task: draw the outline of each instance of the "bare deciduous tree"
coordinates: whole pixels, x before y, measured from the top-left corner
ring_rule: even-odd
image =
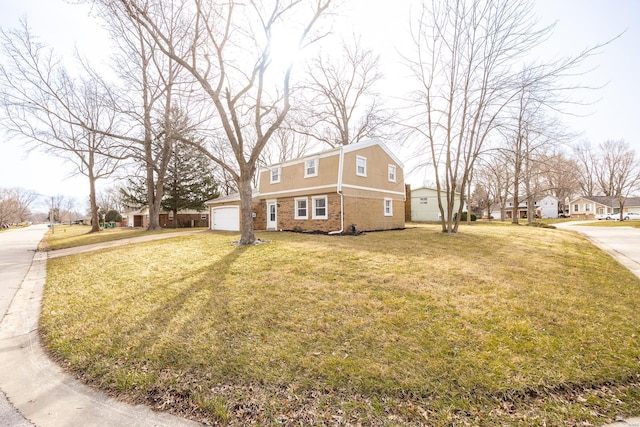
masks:
[[[559,203],[559,211],[564,215],[568,214],[568,202],[580,191],[579,180],[578,165],[576,161],[561,152],[553,152],[547,153],[541,161],[543,167],[542,178],[549,193],[558,199]]]
[[[31,216],[31,208],[35,201],[38,199],[39,195],[33,191],[17,187],[15,188],[6,188],[0,189],[0,225],[7,223],[20,223],[28,221]]]
[[[383,127],[388,123],[388,113],[383,109],[381,99],[376,90],[376,86],[383,76],[378,72],[379,64],[379,56],[372,51],[361,46],[360,40],[354,38],[351,42],[342,41],[341,56],[335,56],[331,53],[323,52],[308,64],[306,73],[309,79],[302,96],[309,97],[304,104],[303,120],[295,126],[298,133],[310,136],[333,148],[354,143],[366,138],[381,136]]]
[[[174,134],[185,130],[172,128],[177,122],[173,114],[179,104],[180,92],[188,89],[190,85],[180,78],[180,66],[174,61],[159,50],[154,39],[148,35],[139,21],[117,13],[108,7],[102,11],[117,49],[113,59],[121,85],[116,92],[113,91],[111,108],[118,113],[120,127],[106,133],[120,143],[116,144],[122,152],[126,153],[125,157],[131,158],[143,168],[144,172],[149,214],[148,230],[161,229],[159,218],[163,196],[164,182],[175,142]],[[171,20],[169,15],[166,22],[168,38],[180,38],[180,32],[184,30],[179,23]],[[97,132],[105,133],[105,129],[96,129]]]
[[[220,128],[233,154],[233,162],[219,157],[211,147],[201,146],[202,151],[234,178],[240,192],[242,233],[240,244],[250,244],[254,242],[252,210],[252,184],[261,153],[273,134],[282,124],[290,107],[292,62],[282,70],[274,70],[272,59],[273,34],[285,26],[299,30],[299,47],[315,40],[311,33],[314,26],[330,5],[330,0],[316,0],[312,2],[290,1],[260,2],[253,0],[246,2],[225,1],[221,2],[196,0],[189,2],[166,0],[147,1],[125,0],[101,0],[101,4],[109,14],[127,20],[144,30],[144,37],[153,42],[154,47],[186,72],[199,88],[195,96],[212,107],[217,114],[211,118],[211,128]]]
[[[0,65],[0,94],[5,113],[2,124],[11,136],[24,140],[33,148],[37,148],[62,158],[74,164],[77,172],[88,178],[90,190],[90,202],[93,225],[92,231],[99,231],[95,199],[96,191],[96,180],[110,176],[119,166],[117,158],[106,155],[110,141],[104,133],[97,133],[92,129],[102,129],[108,132],[114,124],[115,117],[112,110],[106,107],[100,84],[91,77],[83,79],[73,79],[52,51],[34,39],[25,21],[21,29],[0,32],[3,51],[8,60],[6,65]]]
[[[314,145],[310,136],[295,132],[290,126],[286,125],[275,132],[270,142],[265,148],[261,156],[261,166],[265,166],[305,156],[310,148]]]
[[[416,50],[414,57],[406,59],[421,87],[415,100],[420,109],[415,130],[425,140],[434,166],[437,190],[446,193],[446,207],[439,206],[442,217],[442,231],[456,233],[463,204],[455,217],[453,211],[456,192],[463,193],[469,182],[471,172],[488,136],[495,126],[500,113],[514,95],[508,91],[513,87],[512,59],[536,45],[547,33],[549,29],[537,30],[534,21],[527,16],[532,7],[523,1],[508,1],[500,0],[484,2],[463,0],[455,2],[443,2],[433,1],[423,7],[422,14],[412,31]]]
[[[415,51],[412,57],[405,57],[420,87],[414,99],[417,113],[410,119],[415,124],[411,127],[426,146],[435,170],[436,188],[446,194],[446,209],[440,204],[443,232],[457,232],[458,222],[452,212],[457,191],[463,194],[477,160],[483,152],[485,144],[498,125],[503,126],[508,117],[505,111],[523,89],[537,96],[544,94],[551,99],[538,98],[539,103],[555,107],[563,101],[561,94],[569,88],[558,85],[559,80],[579,68],[583,61],[595,53],[599,46],[584,51],[576,56],[541,65],[522,64],[524,55],[543,42],[554,27],[538,27],[531,1],[525,0],[463,0],[448,2],[432,0],[423,6],[422,14],[412,29]],[[462,203],[456,218],[461,218]]]
[[[490,218],[494,206],[498,207],[500,211],[500,221],[506,220],[506,209],[507,201],[511,194],[511,189],[510,185],[513,181],[512,177],[513,172],[510,166],[510,161],[507,153],[503,151],[496,151],[485,156],[481,160],[474,174],[476,183],[477,182],[486,189],[487,203],[487,214]]]

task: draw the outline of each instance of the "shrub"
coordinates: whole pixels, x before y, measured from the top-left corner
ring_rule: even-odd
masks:
[[[467,221],[467,212],[463,212],[461,216],[461,222]],[[476,215],[472,213],[471,216],[471,221],[475,221],[477,220],[477,216]]]
[[[105,218],[105,222],[121,222],[122,220],[122,215],[116,210],[110,210],[106,213]]]

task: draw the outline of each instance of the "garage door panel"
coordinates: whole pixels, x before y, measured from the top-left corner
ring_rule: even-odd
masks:
[[[238,207],[232,206],[228,206],[226,207],[212,208],[212,224],[211,228],[214,230],[239,231],[239,211]]]

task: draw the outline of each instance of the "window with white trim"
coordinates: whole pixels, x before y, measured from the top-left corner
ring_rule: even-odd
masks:
[[[366,167],[366,157],[360,156],[356,156],[356,175],[365,177],[367,176]]]
[[[313,208],[312,215],[312,219],[328,219],[328,209],[327,196],[316,196],[312,198],[312,202]]]
[[[574,212],[579,212],[579,204],[574,204]]]
[[[388,180],[391,182],[396,182],[396,166],[391,164],[389,164],[388,167]]]
[[[304,177],[313,177],[318,175],[318,159],[310,159],[305,161],[305,172]]]
[[[384,216],[393,216],[393,199],[388,198],[384,198]]]
[[[207,213],[201,213],[201,215],[200,219],[203,220],[207,220],[208,216],[207,217]]]
[[[270,170],[270,183],[279,183],[280,181],[280,177],[281,173],[280,172],[281,168],[279,167],[275,167]]]
[[[308,200],[305,196],[304,198],[295,198],[294,200],[295,208],[294,219],[308,219]]]
[[[591,205],[589,204],[585,204],[584,207],[585,212],[589,212],[590,210]]]

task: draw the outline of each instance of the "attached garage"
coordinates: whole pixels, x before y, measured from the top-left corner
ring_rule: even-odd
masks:
[[[211,207],[211,230],[236,231],[240,231],[240,223],[239,206],[222,206],[220,207]]]

